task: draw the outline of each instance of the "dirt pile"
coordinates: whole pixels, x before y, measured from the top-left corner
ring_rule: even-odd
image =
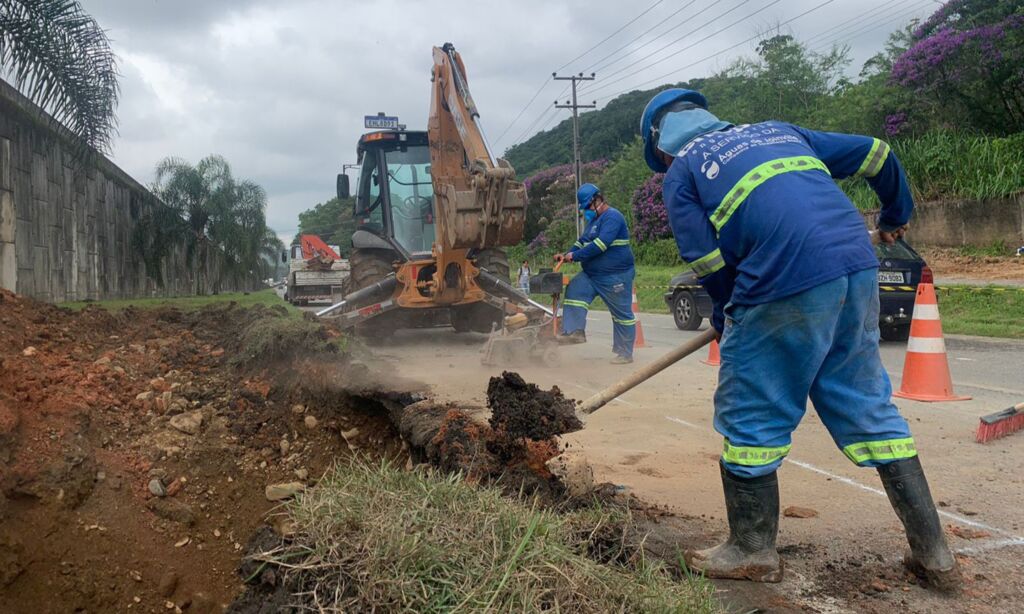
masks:
[[[575,403],[570,399],[565,398],[557,386],[545,391],[534,384],[525,382],[519,374],[506,371],[498,377],[492,377],[489,382],[487,392],[488,406],[491,410],[490,426],[494,431],[505,433],[511,439],[525,438],[536,441],[548,440],[555,436],[582,429],[583,425],[575,413]]]
[[[312,322],[296,321],[309,338],[323,344],[319,351],[296,345],[302,360],[293,360],[278,331],[297,325],[282,309],[221,304],[192,312],[167,309],[108,311],[92,307],[76,312],[0,292],[0,602],[5,612],[132,611],[220,611],[242,588],[235,573],[244,545],[278,503],[266,500],[266,487],[278,484],[312,485],[337,458],[360,452],[403,459],[405,453],[384,404],[344,391],[349,371],[362,375],[337,348],[338,332]],[[235,363],[234,357],[254,347],[267,349],[256,362]]]
[[[425,448],[426,460],[445,470],[462,472],[472,481],[500,484],[510,492],[537,495],[547,503],[560,503],[565,495],[565,488],[546,466],[547,461],[560,454],[556,435],[583,427],[574,414],[574,402],[564,397],[557,387],[546,391],[526,382],[517,373],[505,372],[501,376],[490,378],[487,394],[490,417],[486,422],[460,408],[417,405],[406,407],[404,423],[418,422],[413,416],[428,416],[426,423],[436,425]],[[404,428],[400,428],[407,439],[416,440]]]

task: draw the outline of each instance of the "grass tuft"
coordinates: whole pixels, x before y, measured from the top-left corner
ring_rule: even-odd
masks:
[[[297,315],[301,313],[298,309],[282,300],[273,289],[266,289],[247,293],[228,293],[213,295],[170,297],[163,297],[128,299],[115,299],[99,301],[79,301],[62,303],[61,306],[76,310],[80,310],[88,306],[95,306],[114,311],[122,310],[128,307],[147,309],[171,307],[186,311],[197,310],[208,306],[224,304],[234,302],[240,307],[249,307],[257,305],[270,306],[283,306],[291,314]]]
[[[389,611],[422,612],[476,611],[531,612],[718,612],[710,583],[698,578],[675,580],[663,565],[613,545],[630,523],[628,512],[601,507],[563,514],[506,498],[497,489],[467,485],[461,477],[420,470],[409,472],[386,462],[357,461],[336,467],[315,487],[289,505],[299,533],[290,546],[264,557],[289,570],[292,585],[298,587],[298,598],[317,605],[323,611]]]

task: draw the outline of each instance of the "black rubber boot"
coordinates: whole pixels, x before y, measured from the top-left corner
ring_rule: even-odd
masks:
[[[911,551],[904,557],[904,565],[932,587],[945,592],[955,592],[959,587],[962,581],[956,560],[949,549],[919,458],[915,457],[908,459],[895,461],[879,467],[878,472],[891,504],[904,526]]]
[[[730,531],[730,536],[726,542],[711,549],[685,552],[686,565],[692,570],[702,572],[706,577],[745,580],[760,582],[780,582],[783,574],[783,566],[775,546],[779,520],[779,498],[777,473],[755,478],[743,478],[729,472],[720,464]]]

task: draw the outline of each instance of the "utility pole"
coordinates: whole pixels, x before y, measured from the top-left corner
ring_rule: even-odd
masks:
[[[577,99],[577,83],[583,81],[591,81],[595,79],[595,72],[585,77],[581,71],[578,75],[559,77],[556,73],[552,73],[553,80],[571,80],[572,100],[560,105],[555,100],[555,107],[572,109],[573,125],[573,140],[575,185],[577,192],[581,184],[581,159],[578,120],[578,109],[596,108],[596,100],[588,105],[579,105]],[[578,238],[582,232],[580,220],[580,216],[576,214],[576,233]]]

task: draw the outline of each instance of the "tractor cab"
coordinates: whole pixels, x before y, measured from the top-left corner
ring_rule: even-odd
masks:
[[[430,258],[435,237],[435,215],[430,153],[425,131],[383,130],[366,133],[360,138],[357,151],[360,171],[357,181],[354,214],[359,230],[370,233],[400,255],[400,260],[421,260]],[[339,176],[339,196],[347,196],[347,177]]]

